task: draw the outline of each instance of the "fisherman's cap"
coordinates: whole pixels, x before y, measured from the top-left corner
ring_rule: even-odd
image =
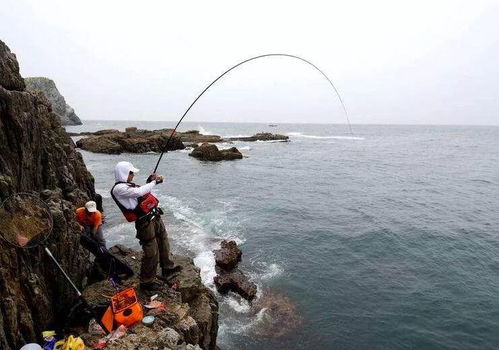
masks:
[[[134,167],[132,163],[129,162],[125,162],[128,163],[130,170],[128,171],[135,173],[139,172],[139,169]]]
[[[94,201],[90,201],[85,204],[85,208],[90,212],[92,213],[97,211],[96,204],[96,202]]]

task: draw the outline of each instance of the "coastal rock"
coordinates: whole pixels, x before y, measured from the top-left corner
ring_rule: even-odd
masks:
[[[252,306],[252,314],[261,314],[260,321],[250,330],[256,335],[260,337],[276,338],[285,336],[296,330],[301,324],[302,320],[295,304],[286,296],[267,290],[265,290],[262,295]]]
[[[285,135],[275,134],[264,132],[260,133],[258,133],[252,136],[246,137],[233,137],[229,138],[229,140],[234,141],[245,141],[249,142],[260,141],[278,141],[285,142],[289,141],[289,137]]]
[[[75,209],[91,199],[95,200],[94,179],[88,171],[81,156],[75,149],[74,144],[61,125],[60,119],[52,110],[51,104],[42,94],[25,91],[23,79],[20,75],[15,55],[0,40],[0,202],[16,192],[30,192],[39,196],[49,206],[53,219],[52,234],[45,243],[79,288],[83,286],[90,263],[88,253],[79,245],[77,224],[74,217]],[[41,332],[53,326],[63,317],[78,298],[75,292],[43,249],[39,247],[26,250],[15,248],[0,239],[0,349],[17,350],[26,343],[40,341]]]
[[[23,79],[19,73],[19,67],[18,62],[14,53],[12,53],[5,43],[0,40],[0,86],[8,90],[24,91],[25,87],[25,83]]]
[[[218,303],[212,291],[207,288],[202,284],[198,268],[194,264],[191,258],[174,255],[173,259],[176,265],[180,265],[183,269],[171,279],[170,284],[176,283],[176,289],[172,289],[167,285],[161,290],[151,294],[158,294],[157,300],[164,304],[165,310],[154,309],[147,311],[147,315],[153,315],[156,319],[151,328],[138,324],[130,328],[130,334],[121,339],[119,344],[125,349],[132,348],[138,339],[132,334],[140,334],[141,349],[165,348],[157,344],[158,338],[148,331],[158,332],[168,327],[175,331],[179,336],[177,341],[189,344],[194,346],[198,345],[203,349],[216,349],[216,339],[218,331]],[[120,245],[108,249],[114,254],[129,265],[135,272],[135,276],[125,281],[122,288],[137,286],[142,253]],[[113,295],[115,291],[108,281],[104,280],[85,287],[83,293],[86,299],[93,305],[104,303],[108,300],[106,296]],[[137,297],[143,305],[148,303],[151,293],[143,292],[136,287]],[[89,333],[82,334],[88,344],[96,343],[97,339]],[[178,349],[170,346],[171,349]]]
[[[178,344],[181,339],[181,335],[171,328],[164,328],[157,331],[141,325],[134,328],[134,333],[126,335],[126,336],[109,343],[106,349],[111,350],[134,350],[139,349],[143,350],[162,349],[170,349],[175,350],[179,349]]]
[[[207,135],[199,134],[201,133],[197,130],[189,130],[189,131],[181,133],[179,133],[180,139],[181,137],[182,142],[187,143],[215,143],[224,142],[225,140],[219,136],[217,135]]]
[[[167,129],[152,131],[138,129],[134,127],[128,127],[124,133],[113,129],[107,130],[103,130],[93,133],[85,133],[85,135],[92,135],[92,136],[80,139],[76,143],[77,147],[92,152],[98,153],[119,154],[124,152],[135,153],[158,152],[163,151],[170,136],[173,130]],[[175,134],[169,142],[167,150],[171,151],[186,148],[179,137]],[[73,134],[73,136],[82,136],[82,134]]]
[[[229,272],[225,271],[221,269],[217,268],[217,273],[218,275],[214,278],[214,282],[217,289],[221,294],[225,294],[230,291],[234,292],[238,294],[246,300],[251,301],[256,297],[257,291],[257,287],[255,283],[249,281],[247,277],[243,272],[236,268]]]
[[[223,240],[221,243],[221,249],[214,250],[215,258],[216,265],[225,270],[231,270],[236,267],[239,262],[241,261],[242,253],[238,247],[235,241],[229,241]]]
[[[53,111],[60,117],[62,125],[82,125],[81,121],[75,113],[74,109],[66,103],[65,99],[58,90],[54,81],[48,78],[42,77],[30,77],[24,79],[27,91],[39,91],[44,94],[46,98],[50,101]]]
[[[214,161],[229,160],[242,159],[243,157],[241,153],[234,147],[224,150],[219,150],[216,145],[207,143],[203,143],[203,144],[193,149],[193,151],[188,155],[198,159],[208,161]]]
[[[94,179],[87,169],[80,153],[76,151],[73,141],[61,126],[60,118],[53,112],[51,104],[41,92],[28,92],[23,89],[24,81],[19,74],[15,57],[0,40],[0,202],[17,192],[30,192],[46,203],[50,209],[53,220],[52,233],[45,243],[55,257],[80,290],[84,289],[89,301],[107,301],[107,296],[115,294],[115,290],[107,280],[86,286],[90,263],[89,253],[79,244],[79,226],[75,219],[75,210],[89,200],[99,201],[94,188]],[[42,343],[41,332],[52,329],[66,329],[70,319],[76,321],[89,316],[85,313],[69,312],[80,299],[42,247],[26,249],[14,248],[0,238],[0,350],[17,350],[27,343]],[[158,314],[157,320],[151,328],[139,324],[124,338],[116,341],[113,349],[157,349],[200,350],[199,344],[186,344],[183,339],[196,339],[203,349],[216,349],[216,338],[218,330],[218,304],[212,292],[201,283],[199,272],[190,258],[176,257],[175,261],[185,267],[177,277],[179,292],[166,287],[161,295],[166,311]],[[137,277],[142,253],[118,245],[111,250],[133,267]],[[76,328],[72,334],[91,338],[91,334],[82,334],[82,328]],[[150,295],[138,293],[142,302],[149,300]],[[137,279],[129,279],[130,287],[138,283]],[[179,333],[172,328],[177,324],[180,331],[185,333]],[[152,345],[144,346],[148,340]]]

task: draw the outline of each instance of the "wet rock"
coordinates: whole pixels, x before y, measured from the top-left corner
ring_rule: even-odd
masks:
[[[221,294],[225,294],[231,291],[238,294],[246,300],[251,301],[256,297],[257,291],[257,287],[255,283],[249,281],[242,271],[235,269],[229,272],[225,271],[221,269],[217,269],[218,275],[214,278],[214,282],[217,289]]]
[[[229,241],[223,240],[221,243],[221,249],[214,250],[215,258],[216,265],[225,270],[230,270],[236,267],[239,262],[241,261],[242,253],[238,247],[235,241]]]
[[[193,151],[188,155],[198,159],[208,161],[214,161],[229,160],[242,159],[243,157],[241,153],[234,147],[224,150],[219,150],[215,144],[204,143],[198,147],[194,148]]]
[[[53,110],[60,118],[62,125],[82,125],[81,121],[75,113],[74,109],[66,103],[65,99],[58,90],[54,81],[48,78],[42,77],[31,77],[29,78],[25,78],[26,88],[29,91],[39,91],[44,94],[46,98],[50,101]]]
[[[260,337],[270,337],[275,338],[285,336],[300,327],[302,320],[298,312],[296,305],[286,296],[266,290],[263,294],[252,306],[252,313],[261,315],[259,316],[260,321],[251,329],[252,332]]]

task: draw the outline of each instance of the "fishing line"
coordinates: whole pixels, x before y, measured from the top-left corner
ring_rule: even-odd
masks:
[[[167,141],[165,146],[162,151],[154,169],[153,173],[157,173],[156,172],[164,153],[167,152],[167,148],[177,129],[180,124],[184,118],[193,106],[208,89],[224,76],[231,71],[240,66],[248,62],[258,59],[266,57],[287,57],[299,60],[306,63],[311,66],[321,74],[329,83],[333,89],[336,95],[339,100],[346,117],[347,123],[349,128],[350,134],[354,134],[353,133],[348,114],[344,103],[337,89],[334,85],[330,78],[319,68],[315,65],[309,61],[296,55],[276,53],[270,54],[265,54],[249,58],[233,66],[221,74],[206,87],[194,100],[183,114],[176,125],[169,137]]]

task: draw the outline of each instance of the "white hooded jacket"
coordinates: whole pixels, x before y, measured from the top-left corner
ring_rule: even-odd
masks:
[[[115,182],[126,182],[121,184],[116,185],[113,190],[112,193],[119,202],[127,209],[133,210],[137,207],[138,203],[138,198],[150,192],[156,184],[155,180],[143,186],[137,187],[132,187],[126,184],[130,171],[133,171],[134,173],[138,172],[138,169],[134,168],[132,164],[129,162],[122,161],[117,164],[115,168]]]

